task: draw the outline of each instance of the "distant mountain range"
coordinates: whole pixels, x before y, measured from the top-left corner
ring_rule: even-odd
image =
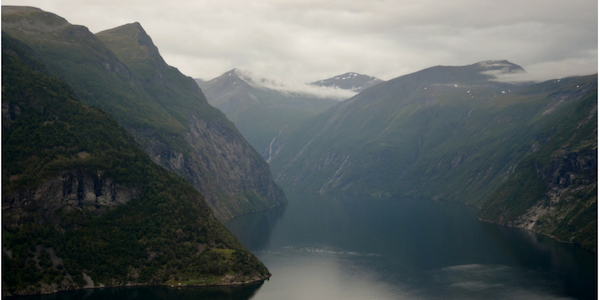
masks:
[[[597,150],[597,76],[567,78],[541,83],[509,83],[496,81],[498,75],[526,72],[519,66],[502,60],[481,62],[465,66],[437,66],[390,80],[371,87],[328,110],[297,125],[288,127],[273,141],[270,164],[277,182],[287,190],[327,193],[338,192],[424,197],[483,206],[482,218],[545,233],[567,241],[574,241],[592,249],[596,249],[595,218],[582,220],[565,231],[560,222],[576,223],[573,219],[564,220],[565,216],[592,215],[596,206],[596,185],[595,154]],[[535,181],[539,189],[533,194],[526,193],[527,185],[518,190],[515,182],[528,182],[525,177],[541,173],[545,174]],[[521,206],[502,202],[509,189],[512,201],[520,201]],[[565,196],[550,196],[556,190]],[[574,191],[579,191],[582,195],[572,198]],[[565,185],[554,185],[555,179]],[[569,176],[578,180],[562,180]],[[577,201],[568,206],[565,201]],[[539,171],[532,173],[533,165]],[[519,199],[520,192],[526,199]]]
[[[249,72],[235,69],[209,81],[197,81],[202,90],[205,94],[209,103],[222,111],[232,121],[244,136],[266,160],[269,160],[271,152],[271,143],[281,130],[285,127],[313,116],[339,103],[343,96],[352,97],[356,90],[368,86],[364,85],[357,88],[360,80],[369,85],[373,80],[367,81],[368,76],[352,76],[355,82],[347,92],[340,94],[338,90],[347,88],[341,87],[333,88],[324,84],[320,87],[307,85],[295,86],[288,86],[275,80],[258,77]],[[333,84],[337,80],[328,80],[327,82]]]

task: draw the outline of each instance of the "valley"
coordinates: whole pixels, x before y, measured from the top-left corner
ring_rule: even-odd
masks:
[[[193,79],[167,63],[139,21],[95,33],[56,14],[32,7],[2,6],[2,296],[35,295],[94,288],[103,299],[108,288],[138,287],[156,299],[172,297],[179,286],[247,286],[233,291],[199,293],[197,297],[275,299],[288,293],[309,298],[331,293],[336,300],[364,293],[363,297],[425,299],[483,297],[492,299],[562,297],[593,299],[597,246],[597,74],[540,81],[508,80],[528,73],[523,67],[507,60],[485,60],[464,65],[434,66],[386,80],[353,71],[298,85],[235,68],[209,80]],[[305,281],[318,288],[305,293]],[[472,276],[489,273],[481,280]]]

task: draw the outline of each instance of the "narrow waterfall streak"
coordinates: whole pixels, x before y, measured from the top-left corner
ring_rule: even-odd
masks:
[[[269,153],[267,161],[267,163],[269,163],[272,157],[272,148],[273,144],[276,139],[289,124],[287,124],[282,128],[281,128],[278,134],[274,137],[273,138],[269,146]]]

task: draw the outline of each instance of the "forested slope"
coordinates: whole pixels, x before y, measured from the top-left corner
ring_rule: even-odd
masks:
[[[35,52],[3,32],[2,39],[2,265],[3,294],[25,294],[46,293],[87,287],[156,284],[232,284],[261,280],[269,276],[268,270],[219,223],[199,192],[182,178],[153,163],[131,136],[106,112],[82,104],[68,85],[50,75],[48,69],[34,58]]]
[[[136,140],[153,161],[183,176],[201,192],[220,220],[226,220],[236,215],[285,204],[285,195],[273,181],[267,164],[242,136],[231,122],[218,110],[208,104],[203,94],[193,79],[183,75],[177,69],[166,64],[151,39],[138,23],[127,24],[95,35],[83,26],[69,24],[66,20],[54,14],[30,7],[2,6],[2,29],[29,46],[36,53],[36,57],[46,65],[51,73],[71,86],[75,94],[87,105],[102,108],[114,117]]]

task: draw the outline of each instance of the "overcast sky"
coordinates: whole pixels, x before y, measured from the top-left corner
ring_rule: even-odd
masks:
[[[351,71],[378,77],[387,80],[435,65],[464,65],[491,59],[506,59],[525,68],[533,78],[550,78],[597,73],[598,63],[598,0],[592,0],[410,0],[265,0],[261,1],[241,0],[222,0],[212,1],[194,0],[146,1],[113,0],[3,0],[2,5],[23,5],[34,6],[61,16],[71,23],[88,27],[94,33],[137,21],[144,27],[167,62],[189,76],[208,80],[234,68],[245,69],[272,78],[310,82]]]

